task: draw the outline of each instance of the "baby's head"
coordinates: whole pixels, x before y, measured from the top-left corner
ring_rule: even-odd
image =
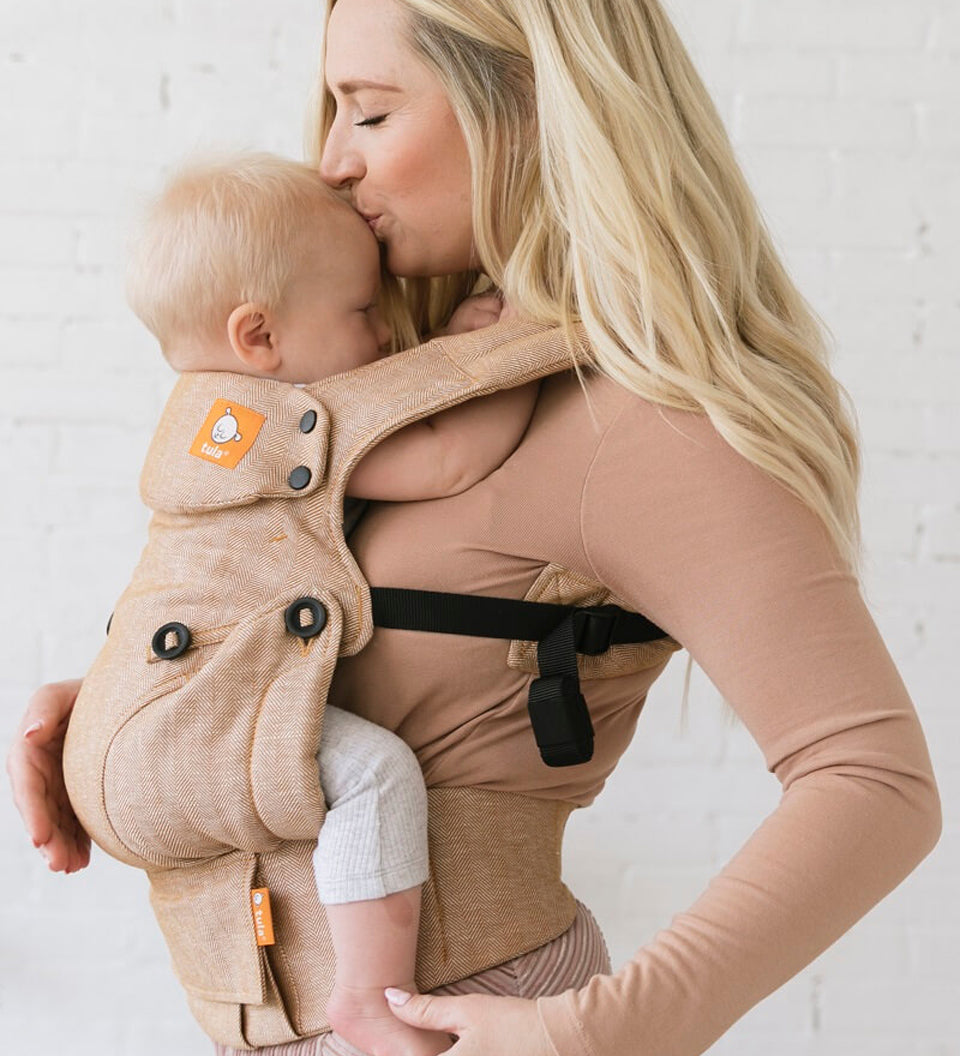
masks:
[[[145,214],[131,257],[127,288],[130,306],[157,338],[166,357],[176,371],[229,370],[296,383],[310,382],[375,360],[387,351],[390,334],[375,306],[380,287],[379,246],[366,221],[307,165],[264,153],[241,153],[189,164],[176,172]]]

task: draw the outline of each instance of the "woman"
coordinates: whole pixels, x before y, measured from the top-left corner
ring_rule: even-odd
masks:
[[[396,283],[388,303],[399,345],[442,327],[453,308],[485,276],[522,315],[557,326],[581,319],[590,341],[591,369],[545,379],[534,416],[519,449],[496,473],[457,497],[427,502],[372,505],[350,541],[369,583],[516,597],[543,597],[552,582],[600,585],[626,607],[644,614],[688,649],[751,732],[784,789],[780,804],[691,907],[611,975],[595,925],[583,906],[570,932],[517,961],[394,1008],[408,1024],[457,1034],[456,1056],[702,1052],[748,1009],[799,971],[899,883],[937,843],[941,822],[937,790],[917,714],[859,593],[858,446],[843,392],[826,367],[820,326],[776,257],[718,116],[658,0],[330,0],[319,116],[320,170],[371,222]],[[364,651],[339,663],[331,700],[404,733],[404,719],[426,707],[444,716],[445,734],[415,748],[429,786],[476,786],[589,805],[630,740],[643,702],[666,657],[587,687],[597,746],[592,762],[563,770],[531,766],[515,744],[532,744],[525,706],[529,675],[505,664],[501,642],[379,629]],[[59,766],[63,732],[78,682],[43,687],[32,699],[7,765],[26,827],[54,870],[85,866],[90,849],[65,800]],[[274,1051],[347,1053],[337,1037]],[[376,686],[392,689],[389,716]]]

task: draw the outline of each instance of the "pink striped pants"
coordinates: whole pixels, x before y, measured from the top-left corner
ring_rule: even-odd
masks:
[[[561,935],[541,947],[470,977],[441,986],[430,992],[437,995],[453,995],[478,993],[529,998],[558,994],[567,989],[583,987],[594,974],[611,973],[610,958],[602,933],[590,910],[577,899],[577,915],[571,927]],[[367,1056],[333,1031],[325,1034],[295,1042],[258,1049],[262,1056]],[[216,1056],[243,1056],[243,1051],[216,1044]]]

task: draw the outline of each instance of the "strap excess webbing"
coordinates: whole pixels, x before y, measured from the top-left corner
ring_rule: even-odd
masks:
[[[614,605],[579,607],[492,597],[394,588],[370,587],[373,621],[379,627],[539,642],[537,652],[540,676],[529,685],[528,709],[542,759],[549,766],[567,766],[589,761],[593,753],[593,730],[585,700],[580,691],[576,654],[597,655],[606,651],[611,645],[652,641],[666,637],[666,632],[638,613],[629,612]]]

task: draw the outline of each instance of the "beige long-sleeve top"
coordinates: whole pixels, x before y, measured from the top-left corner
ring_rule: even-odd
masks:
[[[537,1000],[541,1023],[559,1056],[693,1056],[703,1051],[748,1009],[811,961],[904,878],[933,847],[941,830],[939,802],[926,744],[910,699],[852,577],[839,570],[820,521],[782,487],[734,451],[703,416],[664,409],[593,373],[587,383],[593,417],[575,376],[571,372],[545,379],[531,424],[515,453],[492,475],[459,496],[420,502],[372,503],[350,542],[369,583],[521,598],[550,561],[600,582],[683,644],[746,725],[784,789],[779,805],[700,896],[614,974],[595,976],[585,988]],[[504,641],[379,629],[363,652],[339,662],[330,700],[405,735],[421,762],[427,785],[471,785],[591,804],[632,737],[648,688],[665,664],[638,674],[584,683],[597,738],[592,761],[563,769],[541,763],[525,708],[530,675],[507,666]]]

